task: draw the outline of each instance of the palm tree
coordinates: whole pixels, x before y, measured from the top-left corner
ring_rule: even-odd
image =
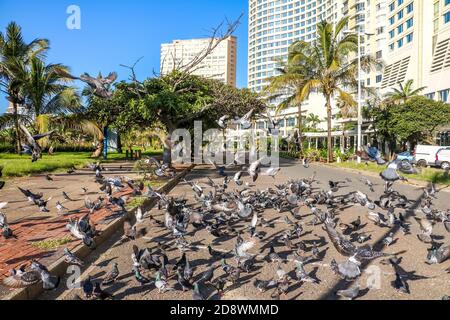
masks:
[[[414,80],[410,79],[403,85],[402,83],[398,83],[398,88],[393,88],[391,92],[387,93],[385,97],[388,104],[402,104],[408,102],[410,99],[419,95],[427,88],[425,87],[421,87],[417,89],[413,89]]]
[[[36,39],[29,43],[25,42],[22,35],[21,28],[15,22],[11,22],[6,28],[6,32],[4,34],[0,32],[0,87],[3,92],[7,94],[7,99],[13,104],[14,114],[14,124],[16,135],[16,144],[17,152],[21,153],[20,134],[19,123],[18,106],[24,104],[23,89],[24,84],[27,80],[27,66],[34,57],[43,57],[49,46],[48,40],[42,39]]]
[[[321,122],[320,117],[312,113],[307,116],[306,121],[312,129],[317,129],[317,127]]]
[[[296,89],[294,97],[295,102],[300,104],[309,98],[310,93],[315,92],[320,93],[324,96],[327,113],[328,135],[328,160],[330,163],[333,159],[332,140],[332,98],[338,98],[348,104],[354,103],[354,99],[349,92],[354,92],[358,84],[357,80],[358,66],[357,59],[350,60],[348,57],[357,52],[358,35],[354,33],[345,33],[343,32],[348,23],[348,17],[344,17],[335,25],[325,21],[320,22],[317,27],[317,39],[311,43],[303,41],[299,41],[292,44],[289,50],[288,62],[289,70],[289,78],[295,79],[296,85]],[[364,55],[361,59],[361,64],[364,71],[369,72],[376,64],[375,60],[371,57]]]
[[[80,106],[79,100],[74,89],[66,85],[71,79],[60,74],[69,74],[68,67],[58,64],[51,64],[47,65],[40,59],[35,57],[31,59],[30,68],[28,75],[28,79],[24,85],[24,93],[27,103],[32,108],[32,112],[35,117],[52,114],[62,114],[73,111]]]
[[[49,131],[50,119],[56,115],[63,115],[78,110],[81,106],[80,98],[74,88],[68,87],[66,83],[73,80],[61,75],[70,73],[68,67],[58,64],[45,65],[43,61],[36,57],[33,57],[30,62],[27,80],[24,84],[23,90],[25,98],[26,104],[30,109],[29,116],[34,117],[36,128],[39,133],[43,133]],[[49,139],[45,139],[44,146]]]
[[[287,62],[282,61],[278,61],[278,67],[276,68],[277,76],[269,78],[269,85],[265,88],[263,93],[269,95],[268,100],[271,101],[275,101],[281,99],[281,102],[277,105],[276,113],[278,113],[297,104],[298,112],[297,111],[298,118],[298,129],[300,144],[300,149],[302,146],[302,121],[303,115],[302,106],[301,91],[303,87],[303,76],[296,71],[298,71],[292,63],[289,57]]]

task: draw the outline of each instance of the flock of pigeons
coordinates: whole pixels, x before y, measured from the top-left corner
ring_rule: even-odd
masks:
[[[403,179],[398,173],[399,168],[393,161],[381,175],[386,182],[385,193],[375,202],[365,192],[357,191],[342,195],[339,191],[344,181],[328,181],[328,189],[317,192],[315,186],[321,183],[315,179],[315,173],[309,178],[294,180],[262,190],[252,188],[249,182],[245,183],[241,178],[247,174],[255,184],[260,175],[276,176],[280,169],[262,169],[262,159],[251,164],[248,168],[235,165],[240,171],[230,176],[225,171],[225,167],[214,166],[222,177],[220,181],[207,178],[206,183],[183,181],[191,187],[196,202],[192,204],[185,198],[174,198],[157,192],[148,186],[146,193],[144,183],[125,178],[104,178],[101,164],[91,165],[96,181],[104,195],[93,201],[86,198],[85,205],[88,213],[77,219],[69,219],[67,229],[73,237],[82,241],[87,247],[94,249],[98,231],[89,217],[102,207],[114,205],[122,213],[126,212],[126,199],[114,197],[113,192],[129,187],[134,195],[156,199],[159,209],[165,211],[164,220],[160,221],[147,212],[137,209],[134,221],[125,221],[123,241],[134,241],[158,229],[170,231],[170,239],[157,243],[156,249],[140,248],[134,243],[130,264],[135,280],[139,285],[157,289],[159,293],[177,290],[192,290],[192,298],[196,300],[207,299],[206,286],[214,289],[220,297],[232,287],[238,285],[244,273],[254,273],[260,264],[274,264],[276,272],[269,280],[254,278],[253,285],[261,292],[273,289],[272,298],[277,299],[289,292],[289,288],[294,284],[311,283],[317,284],[321,281],[313,274],[307,271],[308,264],[322,261],[328,249],[319,249],[330,242],[340,254],[341,259],[333,259],[329,267],[341,279],[357,283],[349,289],[337,291],[335,295],[354,300],[360,295],[361,288],[359,280],[363,263],[378,259],[394,268],[397,277],[391,286],[403,293],[410,293],[408,281],[425,278],[414,273],[408,273],[401,266],[402,257],[381,252],[383,247],[393,245],[398,241],[391,232],[382,242],[381,247],[375,248],[367,244],[371,239],[370,233],[363,230],[368,225],[362,223],[361,217],[347,225],[339,221],[344,208],[355,205],[367,208],[367,219],[380,228],[399,228],[404,237],[410,235],[410,222],[406,214],[413,214],[422,231],[416,237],[430,247],[425,262],[429,264],[441,264],[450,257],[450,245],[437,242],[433,231],[436,224],[442,223],[450,233],[450,211],[440,211],[432,207],[438,190],[425,190],[420,210],[414,210],[406,197],[393,190],[392,186],[395,181]],[[49,273],[45,266],[33,260],[28,270],[25,265],[17,270],[11,270],[11,275],[2,281],[4,285],[14,288],[26,287],[41,282],[45,290],[55,289],[59,284],[59,277]],[[116,282],[120,273],[115,263],[109,272],[98,282],[89,277],[81,284],[85,299],[107,299],[113,296],[104,287]],[[209,268],[201,273],[195,275],[193,264],[188,258],[187,252],[201,249],[208,250]],[[279,223],[283,225],[283,233],[263,246],[269,250],[254,254],[249,253],[267,234],[266,229],[275,227]],[[215,240],[205,248],[199,248],[189,242],[189,234],[205,230]],[[19,188],[25,197],[43,212],[48,212],[47,205],[51,199],[43,200],[43,194]],[[302,239],[307,232],[319,227],[326,231],[329,242],[325,238],[310,242]],[[168,168],[152,157],[145,161],[153,166],[158,176],[174,174]],[[84,262],[66,248],[64,252],[65,262],[69,265],[83,266]],[[0,225],[4,237],[13,237],[4,214],[0,214]],[[226,252],[212,247],[224,241],[234,241],[233,249]],[[180,251],[179,259],[171,261],[165,252],[174,248]],[[266,210],[272,210],[278,219],[269,221],[264,219],[263,214]],[[282,267],[288,262],[294,262],[295,272],[287,272]],[[57,202],[56,207],[61,214],[71,213],[61,203]],[[312,217],[308,222],[301,212],[306,207]],[[279,254],[276,249],[281,244],[290,254]],[[367,179],[364,184],[374,193],[374,185]],[[64,200],[71,201],[70,196],[63,192]],[[304,159],[303,166],[309,169],[309,162]],[[141,226],[146,222],[151,224],[150,228]],[[386,214],[376,213],[382,209]]]
[[[90,169],[95,173],[95,180],[99,186],[99,190],[104,194],[93,201],[86,196],[85,201],[85,208],[88,212],[75,220],[69,216],[82,212],[79,210],[69,210],[59,201],[55,202],[55,207],[60,215],[69,217],[68,222],[66,228],[74,238],[80,240],[88,247],[92,250],[96,248],[95,237],[100,235],[91,219],[91,215],[102,208],[109,209],[113,215],[121,215],[127,212],[126,206],[127,197],[115,197],[113,193],[122,191],[126,189],[131,189],[132,196],[144,196],[143,191],[145,187],[142,181],[138,182],[126,177],[120,177],[108,178],[103,175],[104,167],[99,163],[90,165]],[[3,280],[4,285],[11,288],[24,288],[35,284],[41,282],[45,290],[52,290],[58,287],[60,280],[58,276],[50,274],[46,267],[37,261],[33,260],[29,268],[25,264],[16,269],[10,271],[11,275]],[[50,212],[48,206],[52,198],[45,199],[43,193],[37,193],[30,190],[18,187],[19,191],[24,195],[30,204],[36,206],[40,212]],[[0,228],[4,239],[17,238],[14,234],[8,223],[6,214],[0,211]],[[80,266],[84,263],[74,255],[69,249],[65,248],[64,253],[65,261],[70,265],[76,265]],[[159,176],[172,176],[173,174],[169,168],[163,167],[155,170]],[[63,190],[62,195],[65,201],[75,201]],[[81,193],[87,195],[88,189],[82,186]],[[0,203],[0,210],[6,207],[7,203]],[[46,180],[53,181],[52,176],[46,175]],[[73,174],[76,170],[70,169],[68,173]],[[114,208],[119,208],[118,212],[113,211]],[[150,197],[153,191],[149,188]]]

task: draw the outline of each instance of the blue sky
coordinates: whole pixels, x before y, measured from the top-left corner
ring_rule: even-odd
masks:
[[[117,71],[120,79],[127,79],[129,74],[127,70],[120,67],[120,64],[130,65],[140,57],[145,56],[136,69],[138,78],[143,79],[159,71],[160,53],[160,44],[175,39],[185,39],[203,37],[210,35],[210,29],[226,18],[235,19],[242,13],[246,13],[235,35],[238,37],[238,87],[245,87],[247,83],[247,24],[248,0],[133,0],[124,1],[100,0],[0,0],[0,30],[3,32],[10,21],[15,21],[22,26],[25,40],[30,41],[37,37],[50,39],[51,48],[47,58],[47,62],[64,64],[69,66],[75,76],[85,72],[95,75],[100,71],[105,74],[111,71]],[[66,12],[69,5],[78,5],[81,10],[81,30],[69,30],[66,26],[66,21],[69,16]],[[7,104],[4,96],[0,96],[0,113],[4,112]]]

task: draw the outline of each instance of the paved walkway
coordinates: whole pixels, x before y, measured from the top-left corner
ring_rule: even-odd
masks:
[[[381,250],[404,257],[401,266],[408,272],[414,272],[427,278],[416,281],[408,281],[411,291],[410,295],[400,293],[390,286],[395,279],[395,273],[392,267],[380,264],[381,258],[369,265],[363,265],[364,272],[360,280],[363,291],[359,299],[377,299],[398,300],[417,299],[436,300],[450,293],[450,276],[445,270],[450,266],[450,261],[437,265],[430,266],[425,263],[428,246],[420,242],[415,235],[419,232],[419,226],[413,218],[408,218],[411,225],[411,235],[405,236],[395,230],[378,228],[367,219],[368,209],[356,205],[342,210],[338,214],[342,223],[349,223],[360,216],[363,223],[368,225],[363,230],[373,235],[368,244],[376,245],[391,232],[395,232],[394,237],[399,240],[393,245]],[[160,295],[153,285],[140,287],[133,276],[130,256],[134,243],[140,248],[158,249],[157,240],[165,244],[173,244],[168,231],[146,220],[143,226],[147,227],[148,235],[134,242],[116,243],[108,248],[98,259],[91,261],[81,277],[82,281],[89,275],[96,281],[101,281],[102,277],[110,270],[113,262],[117,262],[121,275],[118,281],[105,289],[114,295],[116,300],[156,300],[160,299],[175,300],[192,300],[192,291],[182,292],[176,283],[176,276],[169,280],[169,284],[178,290]],[[306,225],[312,218],[310,211],[304,207],[300,212],[305,231],[301,238],[309,247],[316,242],[324,257],[322,261],[306,265],[306,272],[315,276],[321,280],[320,284],[300,283],[292,282],[287,296],[281,298],[299,300],[336,299],[335,291],[347,288],[354,283],[342,281],[334,275],[330,268],[332,258],[343,263],[346,259],[335,250],[321,226],[313,227]],[[257,186],[260,190],[284,183],[290,179],[310,177],[315,171],[321,184],[314,184],[314,191],[328,190],[328,180],[345,181],[347,177],[353,181],[344,183],[338,194],[344,194],[357,190],[368,193],[371,199],[377,199],[383,191],[382,181],[378,178],[370,178],[375,185],[375,192],[371,193],[362,180],[364,176],[325,166],[312,165],[310,170],[295,162],[282,160],[282,170],[276,180],[263,176],[257,181]],[[205,249],[210,243],[216,250],[230,251],[235,247],[235,237],[215,239],[205,230],[195,232],[190,226],[187,240],[197,248],[187,253],[196,278],[214,262]],[[269,300],[273,290],[261,294],[253,285],[254,279],[267,280],[274,278],[277,265],[258,261],[256,270],[248,274],[243,273],[239,284],[230,288],[223,299],[240,300],[250,299]],[[273,228],[259,228],[265,235],[263,240],[250,250],[251,254],[267,255],[270,243],[274,245],[280,256],[287,258],[290,253],[279,239],[286,228],[284,217],[294,218],[288,213],[280,214],[273,210],[268,210],[260,215],[275,225]],[[206,175],[219,182],[221,180],[217,173],[205,167],[198,167],[185,178],[189,181],[198,181],[203,184],[207,182]],[[395,189],[406,195],[413,204],[421,200],[422,189],[402,184],[396,184]],[[61,288],[56,292],[46,293],[41,299],[73,299],[76,295],[83,296],[82,291],[78,289],[67,291]],[[169,195],[176,197],[187,196],[190,204],[196,205],[190,186],[181,182]],[[368,280],[377,269],[381,272],[380,289],[367,289]],[[441,193],[435,201],[436,208],[445,209],[449,207],[448,193]],[[440,224],[433,233],[440,238],[440,242],[448,243],[449,235]],[[173,247],[166,251],[170,261],[174,263],[180,258],[180,252]],[[295,266],[291,261],[280,266],[295,279],[293,272]],[[164,220],[164,213],[156,208],[151,211],[153,216],[160,220]],[[204,289],[210,299],[219,299],[210,286]],[[247,228],[249,221],[241,221],[232,227],[239,230]],[[223,273],[219,267],[215,272],[215,279]],[[144,273],[148,278],[154,277],[154,273]],[[229,186],[233,191],[236,187],[232,182]],[[234,260],[229,258],[228,263],[234,265]],[[243,237],[248,238],[248,232],[244,232]],[[244,177],[243,181],[250,182],[248,177]]]

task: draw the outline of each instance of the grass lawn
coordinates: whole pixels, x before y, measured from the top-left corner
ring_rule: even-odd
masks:
[[[14,154],[0,153],[0,166],[3,166],[3,177],[19,177],[45,173],[58,172],[63,172],[72,167],[81,168],[97,160],[90,157],[92,153],[80,152],[61,152],[51,156],[44,153],[42,159],[34,163],[31,163],[30,156],[26,155],[21,156]],[[109,162],[121,160],[125,160],[125,153],[123,154],[112,153],[108,155],[108,160],[103,162]],[[144,155],[158,155],[161,153],[156,151],[143,154]]]
[[[450,177],[445,177],[445,173],[442,169],[427,168],[423,168],[420,174],[408,175],[404,175],[406,178],[435,183],[438,184],[450,185]],[[368,171],[376,173],[380,173],[385,170],[386,166],[379,166],[374,163],[369,163],[368,167],[365,163],[359,164],[352,162],[346,162],[338,164],[334,162],[333,166],[344,168],[354,169],[364,171]]]

